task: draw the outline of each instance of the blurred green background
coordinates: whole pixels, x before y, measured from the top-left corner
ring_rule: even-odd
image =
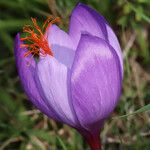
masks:
[[[22,32],[22,27],[26,24],[31,23],[30,18],[35,16],[41,24],[50,14],[61,17],[62,23],[60,27],[66,30],[68,29],[69,18],[71,11],[79,1],[79,0],[0,0],[0,150],[89,150],[87,145],[76,131],[65,125],[52,121],[38,111],[28,100],[20,84],[15,65],[13,48],[14,38],[17,32]],[[91,6],[103,15],[111,25],[118,37],[123,51],[124,61],[124,74],[123,93],[119,104],[110,118],[105,124],[105,126],[101,134],[103,149],[106,150],[150,150],[150,112],[145,110],[150,110],[150,49],[149,51],[150,45],[150,0],[144,0],[80,0],[82,2]],[[138,110],[135,115],[127,116],[120,118],[118,117],[127,114],[133,113]]]

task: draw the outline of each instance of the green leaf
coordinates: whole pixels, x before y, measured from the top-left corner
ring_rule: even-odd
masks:
[[[35,129],[33,130],[34,129],[30,130],[27,131],[28,135],[32,135],[33,137],[33,135],[44,140],[49,141],[50,141],[50,133],[46,131],[42,130],[37,130]]]
[[[11,20],[6,20],[4,21],[0,20],[0,30],[7,30],[8,31],[14,29],[18,30],[18,28],[21,29],[22,27],[23,26],[27,24],[30,24],[32,22],[30,20],[24,19],[20,20],[18,19],[15,19]]]
[[[131,6],[132,10],[135,12],[139,19],[140,18],[141,18],[147,22],[150,23],[150,19],[148,15],[147,17],[146,13],[145,15],[141,7],[139,7],[137,8],[132,5]]]
[[[11,35],[6,32],[2,30],[0,30],[1,35],[1,39],[5,44],[9,50],[12,55],[13,51],[13,40],[11,36],[9,36]]]
[[[149,104],[145,106],[144,106],[141,108],[132,113],[124,115],[117,117],[115,117],[115,119],[128,117],[128,116],[138,114],[143,112],[148,111],[150,110],[150,104]]]
[[[12,111],[13,113],[16,108],[16,102],[15,104],[12,98],[8,92],[4,90],[0,90],[0,97],[1,103],[0,108],[2,108],[0,109],[5,108],[5,110],[7,110],[10,115]]]
[[[61,139],[61,137],[60,139],[57,135],[57,138],[59,142],[63,149],[63,150],[67,150],[67,148]]]

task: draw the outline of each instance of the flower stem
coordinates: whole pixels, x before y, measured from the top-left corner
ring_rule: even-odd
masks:
[[[91,150],[102,150],[101,147],[100,137],[98,136],[90,136],[87,140],[88,144],[89,143]]]

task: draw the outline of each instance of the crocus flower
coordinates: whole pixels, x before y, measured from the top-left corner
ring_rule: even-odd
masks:
[[[20,34],[17,34],[15,42],[15,56],[17,67],[22,85],[31,102],[48,117],[66,124],[78,130],[87,141],[89,144],[92,150],[100,150],[100,143],[99,134],[104,122],[109,116],[114,109],[118,102],[120,94],[123,75],[123,66],[121,49],[116,36],[106,20],[98,13],[89,7],[83,4],[78,4],[74,9],[71,15],[69,31],[68,34],[53,24],[59,19],[57,18],[52,20],[49,18],[44,24],[45,32],[44,34],[37,24],[36,19],[32,19],[35,29],[34,29],[29,26],[24,27],[24,31],[29,33],[29,36],[24,38],[20,38]],[[34,59],[34,55],[39,55],[38,59]],[[25,40],[29,41],[31,43],[24,43]],[[36,28],[37,32],[35,32]]]

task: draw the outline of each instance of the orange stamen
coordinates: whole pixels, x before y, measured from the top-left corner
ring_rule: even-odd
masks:
[[[31,18],[33,25],[34,28],[33,28],[29,25],[24,26],[23,28],[23,32],[25,32],[29,34],[30,35],[24,38],[20,38],[21,41],[27,41],[30,43],[28,44],[21,44],[21,48],[28,48],[28,50],[24,55],[24,57],[26,57],[30,55],[31,53],[34,57],[34,55],[39,55],[46,56],[44,55],[48,54],[52,56],[53,56],[53,53],[49,45],[46,37],[45,37],[43,32],[41,31],[45,29],[45,33],[49,27],[53,24],[61,20],[60,19],[59,17],[53,18],[51,15],[44,23],[42,27],[42,29],[38,26],[37,21],[35,18]]]

